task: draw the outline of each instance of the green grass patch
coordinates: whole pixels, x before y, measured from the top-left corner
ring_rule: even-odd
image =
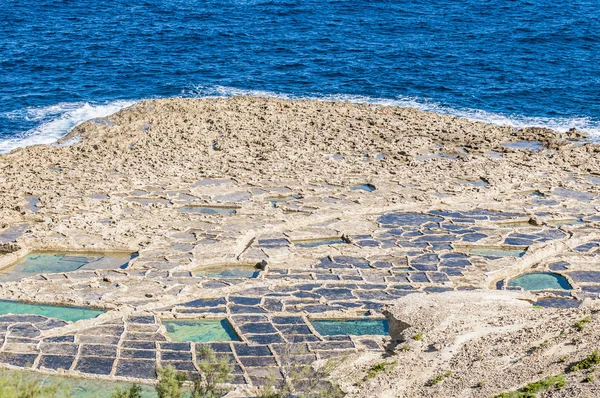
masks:
[[[516,391],[508,392],[504,392],[495,396],[494,398],[534,398],[538,392],[548,390],[552,388],[559,389],[565,386],[566,383],[564,379],[564,375],[555,375],[553,376],[549,376],[536,382],[530,383],[520,389]]]
[[[569,372],[573,372],[592,368],[595,365],[600,364],[600,353],[597,348],[592,354],[585,358],[581,361],[571,365],[568,369]]]
[[[578,331],[582,331],[585,329],[585,325],[590,322],[591,322],[591,318],[588,316],[586,316],[586,317],[578,321],[574,324],[574,326]]]
[[[433,386],[441,382],[452,374],[452,372],[451,371],[447,371],[444,373],[439,375],[432,379],[427,382],[427,386]]]

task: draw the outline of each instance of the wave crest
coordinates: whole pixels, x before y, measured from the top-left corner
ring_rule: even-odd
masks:
[[[122,109],[135,103],[135,101],[115,101],[110,103],[94,105],[86,102],[70,103],[62,103],[55,105],[45,107],[33,108],[28,108],[22,111],[11,112],[4,115],[6,118],[15,119],[19,119],[27,121],[38,121],[40,124],[34,128],[11,137],[0,141],[0,153],[6,153],[16,148],[41,144],[50,144],[55,142],[66,134],[76,126],[86,121],[97,118],[102,118],[115,113]]]
[[[308,99],[330,101],[343,101],[379,105],[409,107],[441,114],[448,114],[471,120],[517,128],[532,127],[544,127],[560,132],[565,132],[572,128],[588,133],[594,141],[600,141],[600,121],[587,117],[560,118],[532,117],[514,114],[510,115],[496,113],[475,109],[449,107],[433,101],[412,97],[381,98],[357,95],[343,94],[326,95],[322,94],[314,94],[298,96],[287,94],[256,90],[246,90],[232,87],[220,86],[209,87],[205,86],[198,86],[184,93],[194,97],[227,97],[244,95],[249,96],[270,97],[286,99]]]

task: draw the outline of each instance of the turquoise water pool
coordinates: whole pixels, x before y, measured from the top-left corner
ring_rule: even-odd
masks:
[[[220,265],[218,266],[212,266],[198,269],[194,271],[194,275],[199,277],[218,278],[256,278],[261,271],[253,266],[246,266]]]
[[[566,278],[558,274],[546,272],[540,272],[536,273],[531,273],[522,275],[512,280],[508,284],[509,287],[520,287],[527,291],[545,290],[549,289],[558,290],[572,290],[572,287],[569,283]]]
[[[514,257],[519,258],[524,256],[527,250],[515,248],[489,247],[483,247],[481,248],[471,248],[466,251],[472,255],[477,255],[487,257]]]
[[[351,319],[349,320],[312,320],[311,323],[315,330],[322,336],[343,335],[354,335],[358,336],[363,335],[382,335],[387,336],[389,333],[389,326],[387,320],[383,319]]]
[[[96,253],[86,252],[82,253],[76,252],[32,252],[12,266],[3,270],[0,276],[0,281],[15,281],[38,274],[47,273],[57,273],[70,272],[78,270],[113,269],[125,268],[133,255],[130,253]]]
[[[88,319],[95,318],[106,311],[82,307],[72,307],[48,305],[5,300],[0,300],[0,315],[15,314],[41,315],[46,317],[59,319],[70,322],[75,322],[84,319]]]
[[[231,341],[239,341],[238,337],[228,321],[225,319],[220,320],[208,319],[202,319],[200,320],[163,320],[162,323],[166,327],[167,333],[172,341],[181,342],[208,342]]]

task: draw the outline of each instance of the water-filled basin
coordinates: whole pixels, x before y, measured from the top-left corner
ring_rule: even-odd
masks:
[[[315,330],[322,336],[341,335],[382,335],[387,336],[389,333],[389,326],[387,320],[383,319],[349,319],[345,320],[327,319],[322,319],[320,320],[312,320],[311,323]]]
[[[181,342],[185,341],[190,342],[207,342],[230,341],[239,341],[239,338],[229,323],[226,319],[216,320],[218,319],[200,319],[198,320],[163,320],[162,323],[166,328],[168,336],[174,341]]]
[[[75,322],[81,320],[95,318],[106,311],[96,309],[81,307],[75,307],[48,305],[22,302],[5,300],[0,300],[0,315],[14,314],[17,315],[40,315],[50,318],[54,318],[70,322]]]
[[[508,284],[509,287],[520,287],[527,291],[548,290],[548,289],[557,290],[572,290],[572,287],[569,283],[566,278],[558,274],[546,272],[537,272],[535,273],[530,273],[522,275],[512,280]]]

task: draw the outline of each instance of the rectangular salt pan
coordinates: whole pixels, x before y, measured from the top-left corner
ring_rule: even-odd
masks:
[[[28,255],[9,268],[2,270],[2,274],[0,274],[0,281],[15,281],[38,274],[49,273],[61,273],[81,270],[114,269],[125,268],[132,257],[131,253],[85,253],[33,252]]]
[[[202,319],[200,320],[163,320],[162,323],[166,328],[167,334],[174,342],[209,342],[232,341],[240,341],[234,330],[226,319],[219,320],[211,319]]]
[[[384,319],[351,319],[349,320],[312,320],[311,323],[314,329],[322,336],[345,335],[354,335],[358,336],[365,335],[380,335],[387,336],[389,333],[389,327],[388,322]]]
[[[105,312],[103,310],[99,310],[82,307],[68,307],[18,302],[16,301],[0,300],[0,315],[6,315],[10,314],[19,315],[39,315],[50,318],[54,318],[69,322],[75,322],[84,319],[90,319],[96,317]]]

